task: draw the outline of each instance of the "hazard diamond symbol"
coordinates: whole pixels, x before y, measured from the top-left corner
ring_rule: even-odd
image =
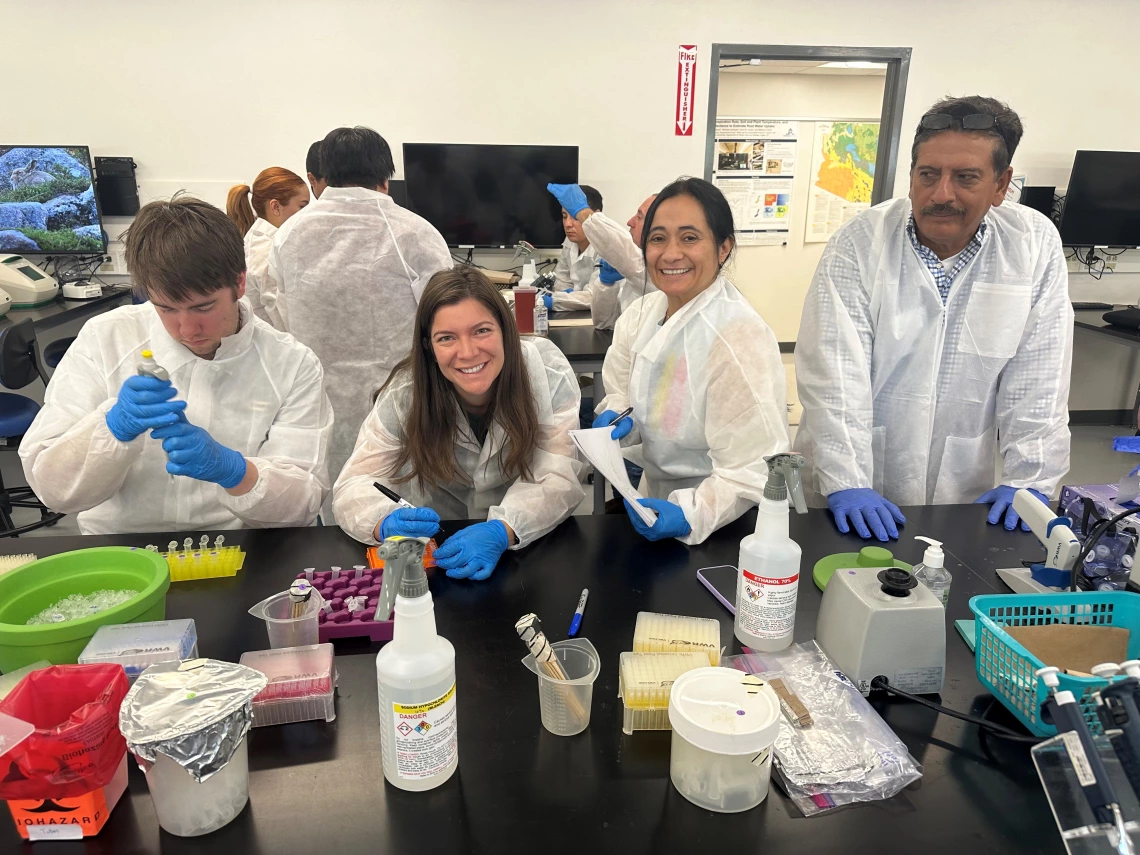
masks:
[[[401,722],[397,727],[398,731],[405,736],[408,736],[412,732],[412,728],[405,722]]]

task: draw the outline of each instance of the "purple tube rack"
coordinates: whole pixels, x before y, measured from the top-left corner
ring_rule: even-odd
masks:
[[[380,592],[383,570],[366,568],[359,581],[354,578],[355,572],[352,568],[346,569],[342,567],[338,580],[332,580],[332,570],[319,571],[313,574],[312,585],[319,591],[326,602],[332,604],[331,615],[322,611],[319,617],[319,642],[324,643],[338,638],[357,637],[367,637],[374,641],[387,641],[393,638],[393,623],[392,619],[375,621],[373,617]],[[367,596],[367,607],[355,616],[351,615],[344,601],[350,596]],[[298,580],[306,578],[305,572],[297,573]]]

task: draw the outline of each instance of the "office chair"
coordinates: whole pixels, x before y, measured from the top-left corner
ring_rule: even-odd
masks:
[[[42,349],[43,362],[50,368],[55,369],[72,343],[76,340],[76,336],[69,336],[51,342]]]
[[[22,389],[39,377],[47,385],[48,379],[36,354],[36,341],[32,319],[26,320],[0,328],[0,384],[9,389]],[[15,537],[33,530],[57,523],[64,515],[50,511],[36,496],[30,487],[5,488],[0,475],[0,537]],[[40,405],[27,396],[0,392],[0,447],[16,448],[40,409]],[[40,519],[33,523],[17,527],[12,520],[11,513],[14,507],[40,510]]]

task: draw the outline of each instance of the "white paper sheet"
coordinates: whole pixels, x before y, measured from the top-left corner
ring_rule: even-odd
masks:
[[[614,486],[615,490],[629,502],[647,526],[651,526],[657,521],[657,512],[640,504],[637,500],[644,497],[630,484],[621,452],[619,441],[612,438],[612,426],[569,431],[579,449],[601,475]]]

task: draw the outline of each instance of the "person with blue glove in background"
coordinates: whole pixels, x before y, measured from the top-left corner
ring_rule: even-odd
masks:
[[[544,295],[543,299],[549,311],[578,311],[590,309],[593,293],[590,285],[595,279],[600,256],[583,232],[580,223],[568,209],[562,208],[562,222],[566,236],[554,273],[553,294]],[[548,190],[554,186],[572,186],[576,189],[584,204],[601,209],[603,202],[601,194],[595,189],[587,185],[548,185]]]
[[[801,477],[808,504],[830,506],[839,530],[888,541],[904,521],[897,505],[981,503],[991,505],[987,521],[1013,531],[1020,519],[1010,503],[1017,488],[1029,488],[1045,502],[1069,467],[1068,396],[1074,331],[1066,264],[1056,226],[1033,209],[1004,201],[1023,127],[1016,113],[996,99],[972,96],[942,100],[922,116],[911,147],[910,197],[877,205],[846,222],[828,242],[806,297],[795,356],[802,415],[794,445],[809,461]]]
[[[580,481],[581,469],[569,431],[577,427],[580,392],[574,373],[564,355],[544,337],[521,340],[512,315],[496,289],[477,268],[461,266],[434,274],[427,284],[416,311],[413,349],[385,381],[361,430],[354,450],[334,486],[332,503],[339,526],[360,542],[374,544],[390,536],[432,537],[443,520],[482,520],[451,534],[435,552],[435,561],[452,578],[485,581],[508,549],[525,547],[569,517],[585,496]],[[403,507],[375,487],[376,483],[416,507]]]
[[[580,223],[581,232],[601,257],[598,277],[591,287],[593,294],[590,304],[591,316],[596,329],[613,329],[620,314],[639,298],[656,289],[647,273],[641,250],[642,231],[646,213],[656,197],[652,195],[645,199],[624,226],[606,216],[600,209],[593,210],[579,184],[548,184],[547,188],[567,213]]]
[[[686,178],[664,187],[647,211],[641,240],[645,267],[657,290],[634,302],[619,318],[602,368],[606,397],[600,402],[595,427],[606,427],[631,406],[633,415],[619,419],[610,433],[623,443],[623,453],[644,467],[646,499],[640,501],[659,515],[649,527],[627,506],[634,529],[650,540],[675,538],[686,544],[698,544],[760,502],[767,479],[765,457],[788,449],[785,373],[774,334],[752,306],[724,275],[723,269],[735,246],[732,210],[720,190],[699,178]]]
[[[29,485],[53,510],[76,514],[83,534],[312,525],[329,488],[327,460],[333,417],[319,361],[309,349],[255,316],[245,294],[246,266],[242,234],[221,210],[191,197],[176,197],[172,202],[152,202],[141,209],[125,237],[127,263],[136,291],[150,302],[116,309],[87,321],[48,384],[45,403],[21,442],[20,455]],[[135,374],[144,350],[171,378]]]

